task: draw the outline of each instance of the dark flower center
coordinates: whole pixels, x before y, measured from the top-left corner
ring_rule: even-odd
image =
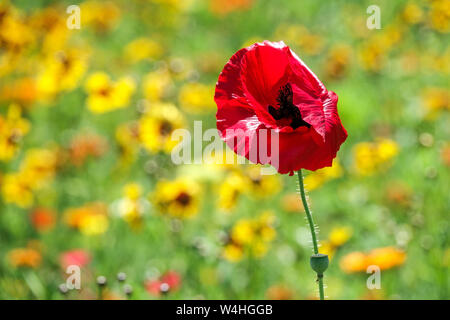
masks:
[[[166,136],[170,134],[173,128],[171,123],[168,121],[163,121],[160,126],[160,133],[162,136]]]
[[[288,82],[286,85],[280,88],[277,99],[276,100],[279,107],[278,109],[270,105],[268,106],[268,110],[272,117],[276,120],[287,119],[291,120],[290,126],[294,129],[296,129],[301,126],[310,127],[311,125],[303,120],[301,113],[298,107],[293,104],[293,93],[291,85]]]
[[[175,201],[179,203],[180,205],[184,207],[188,205],[189,204],[191,200],[191,196],[185,192],[181,192],[176,198]]]

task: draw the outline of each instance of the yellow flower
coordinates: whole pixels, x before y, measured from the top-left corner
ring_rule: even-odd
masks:
[[[359,55],[361,63],[363,68],[369,71],[378,72],[384,65],[387,56],[390,51],[402,38],[403,30],[400,25],[391,25],[384,29],[380,32],[375,34],[370,38],[367,41],[360,50]]]
[[[120,216],[134,228],[138,228],[141,226],[142,218],[148,205],[147,201],[142,198],[143,191],[141,185],[134,183],[129,183],[123,187],[124,198],[123,198],[118,201],[118,212]]]
[[[23,174],[19,173],[10,173],[12,174],[7,174],[2,177],[1,189],[4,201],[8,203],[13,203],[20,207],[25,208],[29,208],[33,203],[33,193],[31,188],[26,178]]]
[[[252,221],[245,219],[241,219],[234,225],[231,231],[231,238],[233,242],[243,245],[251,243],[254,238],[254,226]]]
[[[29,121],[21,117],[21,110],[19,106],[15,104],[10,105],[6,118],[0,115],[0,160],[9,160],[14,157],[17,151],[21,140],[23,136],[27,134],[30,128],[30,124]]]
[[[184,119],[182,115],[174,105],[166,103],[153,103],[148,110],[139,121],[139,137],[144,147],[151,152],[163,151],[169,154],[175,146],[180,142],[176,140],[172,140],[172,135],[173,131],[184,127]]]
[[[37,268],[41,264],[42,258],[41,254],[37,250],[30,248],[18,248],[11,250],[8,254],[8,259],[11,265],[15,267],[24,267]]]
[[[308,55],[316,55],[320,53],[323,47],[323,40],[319,35],[311,33],[305,26],[301,25],[291,25],[281,24],[275,32],[275,38],[282,39],[286,42],[298,47],[303,52]]]
[[[146,59],[150,59],[154,60],[160,58],[163,52],[161,45],[157,42],[151,39],[147,38],[138,38],[129,43],[125,48],[125,58],[131,62],[131,63],[135,63]]]
[[[71,49],[63,51],[51,55],[44,61],[42,69],[37,78],[37,91],[40,98],[49,99],[61,91],[70,91],[76,88],[81,78],[84,74],[87,68],[86,55],[82,50]]]
[[[245,181],[240,174],[230,173],[220,185],[219,187],[218,206],[221,210],[229,211],[236,207],[239,196],[243,193],[245,185]]]
[[[225,246],[223,252],[223,257],[227,260],[231,262],[237,262],[241,260],[243,256],[244,253],[243,248],[237,245],[231,243]]]
[[[194,181],[180,178],[173,181],[159,181],[150,197],[151,201],[160,212],[175,218],[190,218],[194,216],[198,213],[201,192],[200,185]]]
[[[387,168],[390,164],[391,160],[398,154],[398,145],[395,141],[387,139],[379,139],[375,142],[364,142],[356,144],[353,149],[354,157],[354,164],[356,172],[361,175],[370,175]]]
[[[70,35],[70,31],[66,25],[66,17],[61,14],[60,8],[54,7],[48,7],[41,10],[37,10],[29,19],[31,28],[42,38],[41,52],[45,54],[45,55],[54,53],[64,48]]]
[[[186,83],[180,90],[179,97],[179,101],[182,108],[188,112],[197,113],[207,112],[213,110],[216,106],[213,99],[214,95],[214,86],[209,86],[204,84],[198,83]]]
[[[103,32],[108,31],[113,28],[120,16],[120,10],[113,2],[109,1],[85,1],[80,5],[81,13],[81,25],[86,25],[91,26],[98,32]]]
[[[17,52],[22,49],[33,41],[33,32],[31,28],[26,24],[26,20],[22,17],[16,9],[12,7],[7,4],[0,4],[0,14],[1,18],[0,23],[0,41],[2,44],[2,49],[13,50]]]
[[[328,237],[330,243],[333,247],[337,247],[341,246],[348,241],[351,237],[353,232],[351,228],[347,227],[338,227],[332,229]]]
[[[108,219],[106,215],[98,214],[90,214],[92,215],[87,215],[81,220],[79,228],[82,233],[86,235],[97,235],[102,234],[107,231],[108,225]]]
[[[121,162],[126,164],[132,162],[136,155],[140,145],[139,136],[138,125],[136,121],[131,123],[125,123],[120,125],[116,130],[115,136],[117,141],[120,148],[121,156]]]
[[[64,220],[69,226],[77,229],[84,234],[89,235],[96,235],[103,234],[107,229],[109,224],[107,216],[107,210],[106,205],[100,202],[96,202],[87,204],[81,207],[75,208],[67,209],[64,214]]]
[[[131,200],[135,200],[141,197],[142,193],[142,188],[139,184],[135,183],[130,183],[126,185],[123,188],[125,196]]]
[[[450,28],[450,3],[446,0],[435,0],[431,2],[431,9],[429,12],[429,18],[431,27],[436,30],[442,33],[448,33]]]
[[[268,250],[270,242],[275,238],[276,232],[273,227],[274,219],[274,215],[270,212],[265,212],[255,219],[241,219],[236,222],[230,231],[229,240],[223,250],[223,254],[224,258],[232,262],[236,262],[241,259],[245,251],[249,252],[254,256],[260,258],[264,256]]]
[[[432,87],[424,90],[422,97],[423,103],[426,109],[427,114],[426,115],[427,118],[432,119],[436,118],[439,114],[441,110],[450,110],[450,95],[448,90],[443,88]]]
[[[311,191],[318,188],[328,181],[341,177],[343,174],[343,170],[338,160],[336,158],[333,162],[331,167],[325,167],[316,171],[310,173],[305,177],[304,182],[308,190]]]
[[[416,24],[422,21],[423,17],[423,12],[421,8],[417,4],[413,3],[408,3],[405,7],[402,14],[402,19],[403,17],[404,21],[410,24]]]
[[[125,77],[120,79],[116,82],[112,82],[109,76],[103,72],[97,72],[91,75],[90,75],[86,82],[85,87],[86,90],[89,95],[87,102],[88,108],[95,113],[103,113],[127,107],[131,97],[135,90],[135,83],[131,78]]]
[[[281,181],[279,175],[261,175],[261,167],[257,166],[251,166],[244,170],[243,174],[246,180],[247,180],[246,185],[249,187],[245,190],[249,193],[248,194],[257,198],[264,198],[278,193],[281,189]]]
[[[20,167],[20,172],[25,176],[28,181],[28,184],[34,189],[40,189],[54,177],[56,169],[57,163],[57,154],[53,151],[45,149],[29,149]]]
[[[151,102],[157,102],[165,96],[169,90],[173,85],[172,79],[168,70],[164,68],[149,73],[144,77],[143,84],[143,88],[144,94],[147,100]]]
[[[26,154],[24,159],[21,164],[18,172],[6,174],[3,178],[1,189],[3,197],[6,202],[13,203],[21,207],[26,208],[31,206],[33,202],[33,192],[40,189],[51,180],[54,176],[56,168],[56,154],[52,151],[44,149],[30,149]]]
[[[332,47],[328,55],[328,59],[326,61],[325,68],[325,72],[328,78],[333,79],[338,79],[343,77],[346,73],[351,60],[351,52],[352,52],[350,47],[346,45],[337,45]]]
[[[328,241],[321,241],[320,250],[319,250],[321,254],[325,254],[329,256],[330,260],[333,257],[336,251],[336,248]]]

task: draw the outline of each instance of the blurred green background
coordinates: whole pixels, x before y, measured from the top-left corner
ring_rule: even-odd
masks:
[[[448,299],[450,254],[448,233],[450,144],[449,139],[449,72],[450,50],[448,44],[450,5],[446,0],[414,1],[322,1],[217,0],[1,1],[0,12],[0,299],[315,299],[317,295],[314,275],[309,266],[311,243],[294,176],[261,176],[255,165],[173,165],[169,154],[173,147],[169,136],[176,128],[192,129],[194,120],[203,120],[203,129],[215,128],[214,88],[218,75],[229,58],[239,49],[262,40],[284,41],[339,98],[338,110],[349,135],[332,167],[307,174],[305,181],[316,223],[320,226],[321,251],[330,255],[331,263],[325,277],[326,295],[331,299]],[[65,290],[67,265],[81,265],[81,290]],[[366,267],[375,264],[381,268],[381,289],[368,290]],[[380,7],[381,29],[367,29],[367,7],[374,4]],[[81,29],[68,29],[68,5],[80,5]],[[97,276],[106,276],[107,286],[99,286]]]

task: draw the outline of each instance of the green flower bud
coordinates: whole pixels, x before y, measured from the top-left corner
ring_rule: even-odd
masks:
[[[318,253],[320,254],[315,254],[311,256],[310,260],[310,264],[313,270],[319,275],[323,275],[323,274],[326,270],[327,269],[329,264],[329,260],[328,255]]]

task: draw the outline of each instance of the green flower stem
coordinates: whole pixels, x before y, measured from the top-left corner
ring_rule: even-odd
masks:
[[[313,245],[314,255],[319,255],[318,247],[318,243],[316,235],[314,222],[307,201],[304,186],[302,173],[301,168],[298,172],[297,170],[301,198],[308,222],[310,228]],[[324,292],[323,277],[323,273],[317,273],[318,278],[319,294],[320,300],[324,300]]]

